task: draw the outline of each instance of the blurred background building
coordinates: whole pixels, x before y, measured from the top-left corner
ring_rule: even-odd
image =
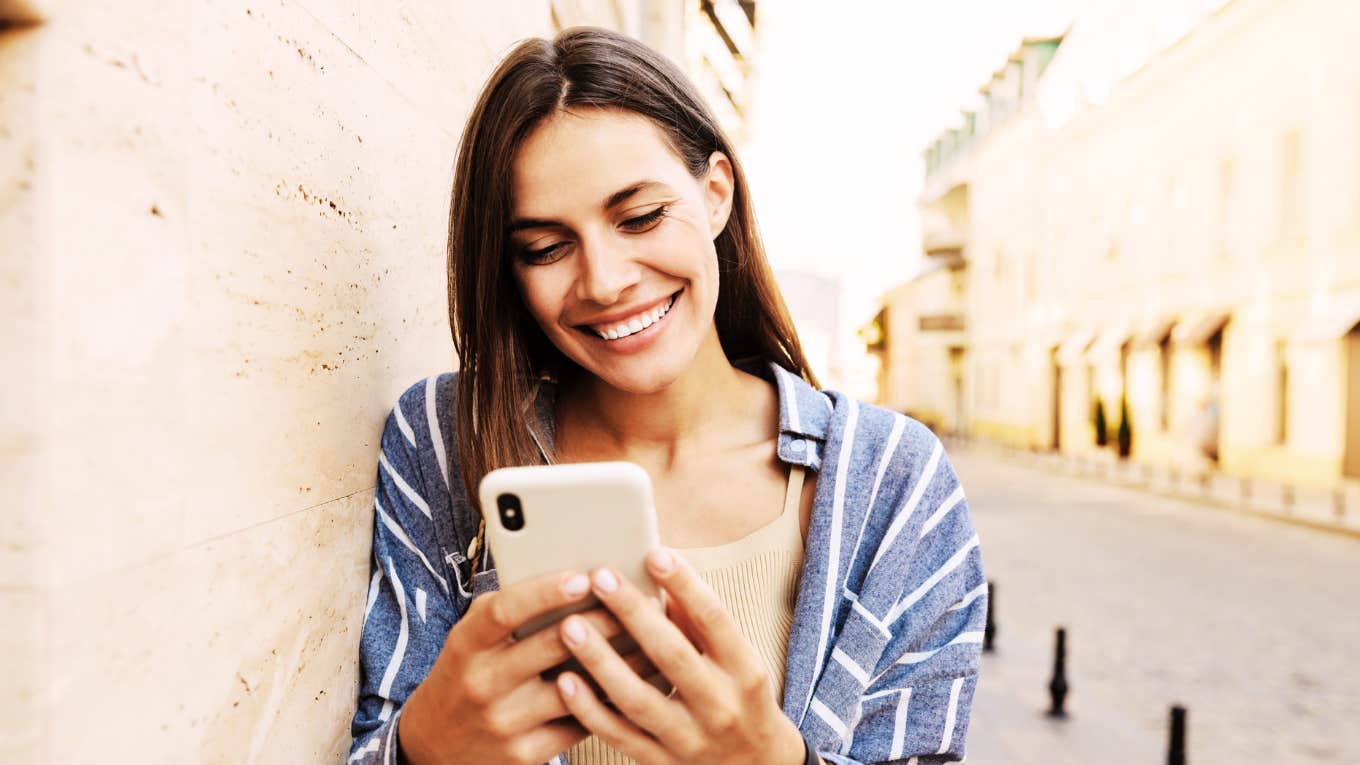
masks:
[[[716,114],[724,129],[737,144],[743,144],[748,139],[746,119],[752,100],[752,81],[757,42],[756,28],[758,3],[754,0],[551,0],[550,5],[551,23],[556,30],[575,25],[602,26],[629,34],[668,56],[683,67]]]
[[[1065,35],[1023,40],[980,87],[976,105],[925,149],[927,176],[919,202],[924,262],[916,278],[885,294],[877,320],[880,399],[942,429],[1029,447],[1078,452],[1095,450],[1095,409],[1102,409],[1112,446],[1126,408],[1133,458],[1156,463],[1195,463],[1241,474],[1322,484],[1360,476],[1360,60],[1349,47],[1360,20],[1356,5],[1325,0],[1169,0],[1081,12]]]

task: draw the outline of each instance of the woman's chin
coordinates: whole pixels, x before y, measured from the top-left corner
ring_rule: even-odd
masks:
[[[635,395],[649,395],[659,393],[667,389],[679,379],[683,370],[675,371],[667,370],[657,366],[633,370],[619,369],[603,370],[597,375],[601,381],[618,391]]]
[[[652,354],[645,354],[639,357],[612,360],[607,363],[599,363],[586,366],[586,370],[608,386],[621,392],[637,395],[646,395],[658,393],[667,389],[682,377],[691,366],[693,359],[678,359],[672,356],[664,361],[646,357]]]

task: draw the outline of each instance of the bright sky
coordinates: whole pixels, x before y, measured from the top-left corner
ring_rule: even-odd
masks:
[[[922,148],[941,130],[954,125],[960,109],[973,104],[977,90],[1025,36],[1063,32],[1080,0],[976,0],[827,3],[822,0],[782,0],[759,4],[760,61],[750,125],[752,137],[744,152],[762,230],[773,267],[842,275],[847,293],[844,320],[855,326],[873,316],[877,295],[914,274],[920,250],[915,204],[923,176]]]

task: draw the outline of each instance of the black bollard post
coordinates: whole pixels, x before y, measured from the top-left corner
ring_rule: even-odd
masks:
[[[1051,706],[1048,712],[1049,717],[1063,718],[1067,716],[1064,705],[1069,689],[1066,676],[1065,665],[1065,654],[1066,632],[1064,628],[1060,627],[1056,629],[1056,637],[1053,674],[1049,687]]]
[[[995,582],[988,580],[988,596],[986,612],[986,619],[984,631],[983,647],[983,651],[989,653],[994,651],[994,640],[996,632],[996,628],[994,618],[994,607],[996,588]]]
[[[1167,765],[1186,765],[1186,708],[1176,705],[1171,707],[1171,723],[1170,738],[1167,759]]]

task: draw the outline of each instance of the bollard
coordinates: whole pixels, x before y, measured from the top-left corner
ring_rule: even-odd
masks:
[[[1049,717],[1063,718],[1067,716],[1064,705],[1069,689],[1066,677],[1065,666],[1065,653],[1066,633],[1064,628],[1060,627],[1056,629],[1056,637],[1053,674],[1049,687],[1051,706],[1048,712]]]
[[[983,644],[983,651],[989,653],[994,651],[994,640],[996,632],[996,628],[993,615],[996,586],[994,581],[988,581],[986,616]]]
[[[1167,759],[1167,765],[1186,765],[1186,709],[1178,704],[1171,707],[1171,720],[1170,738]]]

